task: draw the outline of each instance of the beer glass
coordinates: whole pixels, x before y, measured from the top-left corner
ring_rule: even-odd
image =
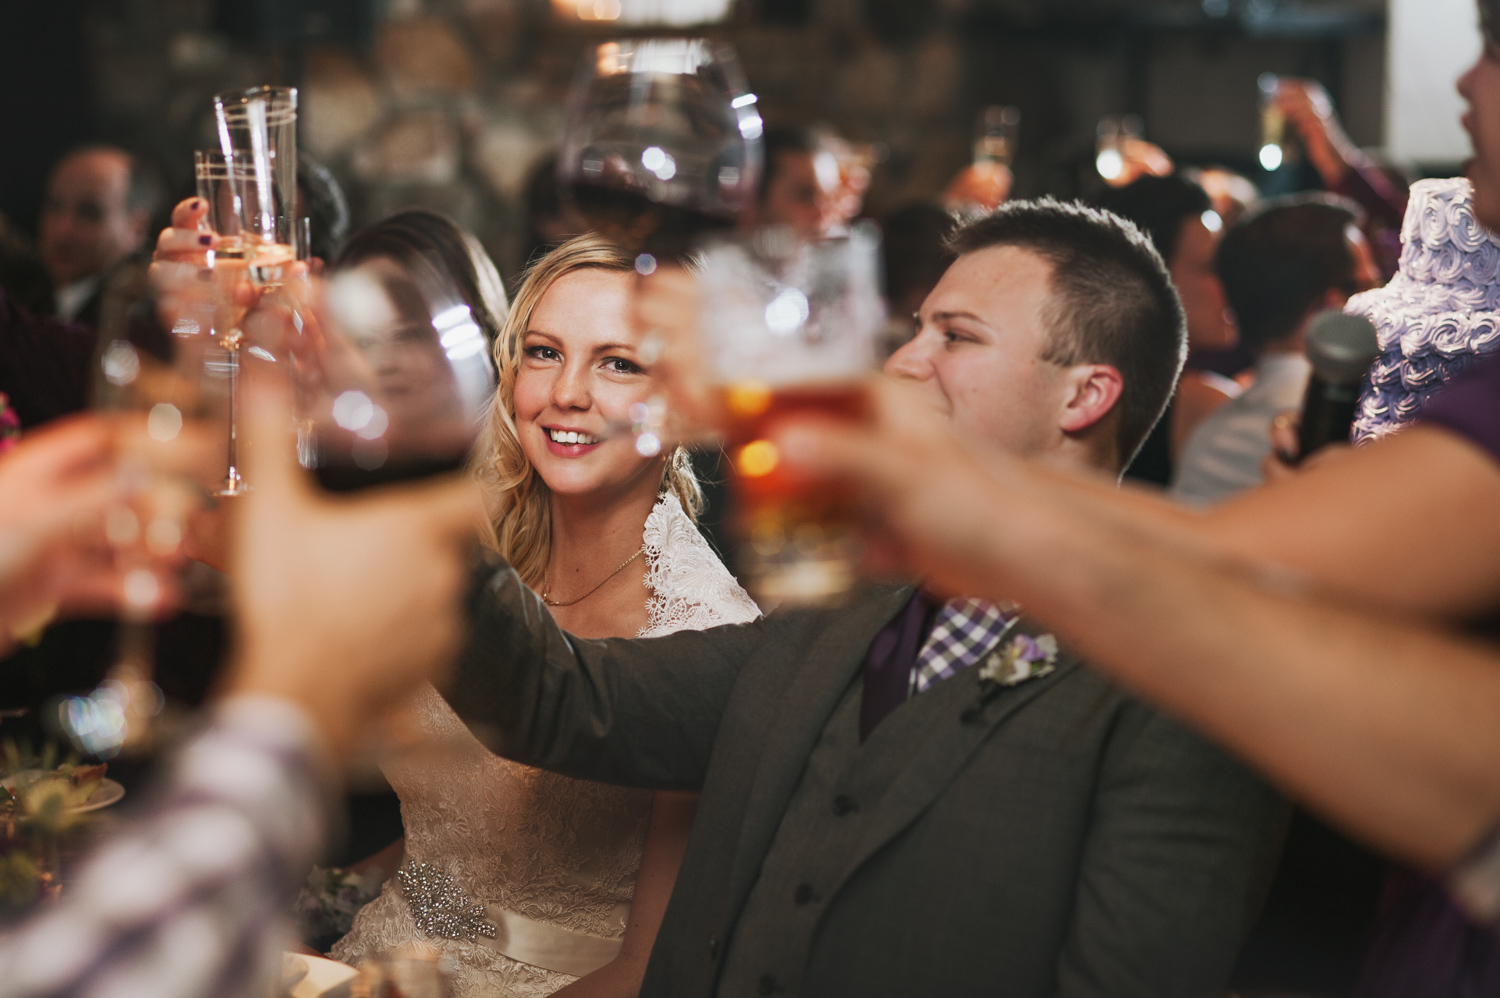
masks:
[[[1019,107],[994,105],[983,108],[977,118],[973,150],[973,162],[979,164],[991,162],[1010,166],[1014,160],[1019,132],[1020,118]]]
[[[800,241],[788,230],[774,229],[710,244],[698,257],[703,306],[701,321],[710,374],[722,398],[727,419],[727,446],[733,477],[733,523],[739,538],[736,560],[742,582],[761,604],[825,602],[847,591],[856,579],[859,553],[853,514],[854,497],[848,489],[824,484],[813,486],[788,472],[767,432],[774,419],[813,410],[847,418],[861,416],[867,404],[863,381],[876,367],[877,339],[885,314],[879,291],[879,235],[873,224],[861,223],[843,237],[815,242]]]

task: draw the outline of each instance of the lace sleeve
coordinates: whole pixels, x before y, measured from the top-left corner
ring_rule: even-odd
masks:
[[[644,528],[643,545],[649,563],[645,581],[652,594],[648,600],[648,624],[638,633],[642,637],[660,636],[681,630],[700,629],[753,620],[761,614],[757,605],[740,586],[682,508],[677,498],[669,492],[663,495],[649,515]]]

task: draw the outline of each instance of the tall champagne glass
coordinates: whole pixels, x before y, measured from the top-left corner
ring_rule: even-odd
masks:
[[[222,93],[213,98],[221,151],[227,156],[239,154],[246,169],[230,172],[237,185],[236,200],[244,241],[249,280],[259,290],[274,290],[286,282],[296,257],[292,227],[297,216],[296,149],[297,93],[296,88],[260,87]]]
[[[214,341],[223,351],[222,357],[210,358],[210,367],[223,373],[228,385],[227,467],[225,476],[215,494],[232,498],[243,493],[246,484],[238,468],[237,439],[237,413],[240,352],[244,338],[242,324],[248,303],[237,295],[238,289],[249,277],[248,241],[242,225],[243,207],[241,195],[251,171],[251,157],[244,152],[211,150],[200,150],[194,155],[198,195],[208,207],[204,222],[219,237],[213,257],[213,273],[216,296],[213,318]]]

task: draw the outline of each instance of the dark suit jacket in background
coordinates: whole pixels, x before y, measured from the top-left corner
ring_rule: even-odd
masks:
[[[495,572],[476,600],[474,629],[447,698],[480,736],[506,757],[580,778],[702,793],[697,819],[647,972],[642,995],[797,994],[812,996],[1204,996],[1221,994],[1241,941],[1252,922],[1275,862],[1285,815],[1283,801],[1238,763],[1063,654],[1054,673],[1006,689],[966,722],[981,689],[974,669],[932,687],[890,715],[859,751],[889,779],[873,801],[836,793],[822,810],[807,808],[804,780],[836,709],[858,695],[862,660],[873,636],[905,605],[910,589],[881,588],[856,595],[842,608],[779,613],[753,623],[641,640],[583,640],[564,634],[513,571]],[[763,882],[755,895],[764,904],[785,895],[786,918],[771,931],[739,931],[746,904],[777,848],[817,844],[820,834],[855,843],[827,867],[806,872],[816,891]],[[723,981],[727,953],[743,968],[765,957],[765,975]],[[787,970],[788,933],[797,933],[798,965]]]

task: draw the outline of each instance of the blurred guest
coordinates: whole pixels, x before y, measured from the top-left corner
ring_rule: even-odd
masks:
[[[54,288],[54,311],[60,318],[98,327],[102,294],[109,275],[144,247],[152,215],[160,205],[160,185],[147,165],[123,149],[106,146],[91,146],[69,153],[55,166],[49,178],[39,221],[39,251]]]
[[[31,429],[87,407],[92,383],[95,333],[85,326],[32,312],[11,298],[8,288],[0,287],[0,392],[6,393],[23,429]]]
[[[1350,141],[1336,113],[1326,89],[1318,82],[1305,79],[1279,78],[1274,99],[1296,133],[1325,190],[1349,199],[1364,209],[1361,224],[1383,277],[1396,274],[1399,252],[1399,235],[1407,203],[1409,182],[1393,170],[1384,169]]]
[[[1240,174],[1221,166],[1210,166],[1201,168],[1187,168],[1180,171],[1184,177],[1199,184],[1209,196],[1213,209],[1220,217],[1225,227],[1232,227],[1247,213],[1257,206],[1261,198],[1260,192],[1249,179]]]
[[[1238,385],[1220,376],[1191,369],[1193,351],[1224,350],[1237,342],[1238,336],[1214,262],[1223,224],[1204,189],[1179,173],[1167,177],[1143,176],[1126,187],[1107,190],[1099,205],[1137,224],[1149,236],[1166,263],[1186,313],[1189,353],[1187,366],[1166,411],[1127,470],[1125,476],[1165,487],[1171,483],[1173,464],[1191,433],[1211,412],[1240,393]]]
[[[525,218],[525,241],[521,261],[523,269],[531,266],[549,251],[569,239],[581,234],[587,228],[561,197],[557,175],[557,157],[555,153],[539,161],[529,173],[524,192]]]
[[[317,260],[329,263],[338,256],[349,233],[350,218],[347,200],[341,186],[330,170],[304,152],[300,152],[298,158],[297,182],[298,192],[298,215],[308,218],[311,236],[310,255]]]
[[[764,166],[756,202],[746,214],[744,224],[748,227],[787,226],[806,238],[816,238],[826,235],[835,216],[841,181],[837,160],[821,148],[816,136],[805,130],[774,128],[766,131],[763,140]]]
[[[894,212],[885,220],[881,247],[884,286],[889,309],[886,354],[893,352],[911,338],[916,329],[916,317],[921,304],[936,285],[954,258],[946,241],[958,224],[957,218],[940,204],[926,201],[912,203]]]
[[[1256,356],[1254,384],[1203,420],[1187,441],[1173,477],[1173,496],[1197,504],[1212,504],[1262,482],[1261,462],[1269,454],[1271,423],[1282,410],[1299,407],[1311,368],[1305,356],[1306,327],[1314,315],[1328,308],[1341,308],[1351,295],[1378,285],[1381,277],[1358,225],[1358,210],[1348,203],[1318,194],[1269,202],[1229,232],[1219,247],[1216,265],[1245,346]]]
[[[31,241],[3,215],[0,215],[0,287],[12,301],[19,304],[34,314],[43,315],[50,314],[54,306],[50,279]]]

